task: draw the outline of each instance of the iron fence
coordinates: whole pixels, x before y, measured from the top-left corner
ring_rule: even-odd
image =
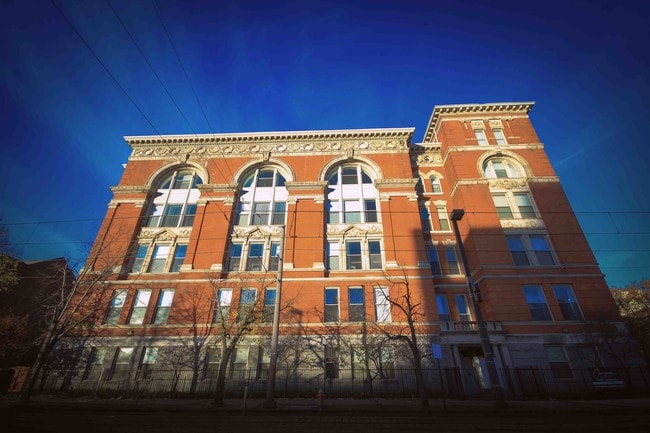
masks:
[[[217,371],[200,371],[195,374],[190,370],[158,370],[112,371],[108,369],[96,369],[83,372],[76,370],[47,370],[41,378],[39,389],[43,392],[73,392],[100,395],[126,395],[141,396],[186,395],[209,396],[215,394],[217,379]],[[621,393],[647,395],[650,391],[650,374],[647,368],[639,366],[622,369],[597,370],[593,369],[573,370],[570,375],[557,376],[557,371],[536,367],[500,369],[499,375],[508,398],[539,398],[569,396],[587,396],[601,393],[605,390],[614,390]],[[396,368],[380,375],[375,372],[369,375],[351,368],[339,368],[334,378],[322,368],[303,368],[290,370],[279,368],[277,372],[275,391],[277,397],[314,397],[321,389],[329,397],[350,397],[375,396],[398,397],[414,396],[418,394],[414,369]],[[456,398],[476,398],[489,395],[489,387],[475,370],[455,368],[424,369],[426,390],[432,396],[444,396]],[[229,369],[225,383],[225,396],[234,397],[242,396],[246,388],[250,397],[261,397],[265,395],[267,384],[264,371],[257,368]]]

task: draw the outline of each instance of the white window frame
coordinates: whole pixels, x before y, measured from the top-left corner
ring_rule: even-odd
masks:
[[[445,245],[445,255],[447,262],[449,273],[449,275],[458,275],[462,274],[462,268],[457,251],[455,245]],[[451,263],[456,263],[457,271],[453,270],[452,269]],[[454,260],[450,260],[452,252]]]
[[[196,171],[188,168],[181,168],[175,170],[158,184],[157,193],[150,205],[145,220],[144,226],[149,227],[191,227],[197,212],[197,203],[200,193],[198,187],[203,181]],[[192,176],[188,183],[178,188],[179,176]],[[172,217],[178,217],[177,223],[170,225],[164,224],[166,219]],[[169,211],[172,206],[176,207],[180,205],[180,212],[176,214],[170,214]],[[177,191],[186,191],[186,193],[180,193]],[[186,181],[180,181],[184,184]]]
[[[505,133],[503,129],[503,128],[492,128],[492,131],[496,141],[497,145],[501,145],[501,146],[509,144],[508,143],[505,136]]]
[[[441,183],[440,177],[436,175],[431,175],[429,178],[430,183],[432,192],[432,194],[440,195],[443,194],[443,191]],[[435,190],[438,189],[438,191]]]
[[[284,225],[286,221],[288,191],[285,185],[286,178],[276,166],[266,166],[258,167],[244,178],[240,187],[242,192],[240,194],[237,208],[236,225],[241,226],[261,226]],[[264,212],[256,212],[257,207],[265,205]],[[261,177],[260,174],[272,173],[271,177],[265,176]],[[268,179],[271,179],[270,185],[266,185]],[[264,186],[259,184],[264,182]]]
[[[340,322],[340,292],[339,287],[325,287],[324,292],[324,304],[325,308],[323,318],[324,323],[336,323]],[[328,303],[328,298],[327,294],[328,292],[336,294],[336,303]],[[330,309],[334,309],[331,307],[335,307],[336,320],[327,320],[334,317],[328,312],[328,306]]]
[[[233,288],[220,288],[217,292],[217,296],[215,304],[215,310],[213,314],[213,323],[228,323],[230,315],[230,310],[232,302]]]
[[[483,169],[486,178],[494,179],[517,178],[525,177],[525,171],[521,165],[513,159],[508,157],[492,157],[483,162]],[[495,163],[499,163],[503,164],[505,176],[498,176],[494,166]]]
[[[136,293],[133,305],[131,309],[130,315],[128,320],[128,324],[134,325],[138,325],[143,324],[151,297],[152,291],[151,289],[141,289],[136,291]]]
[[[476,128],[478,129],[474,129],[474,131],[475,137],[479,146],[488,146],[489,144],[487,137],[486,132],[484,128]]]
[[[584,316],[572,286],[568,284],[554,284],[552,287],[555,298],[559,306],[564,320],[569,321],[580,321],[584,320]],[[559,296],[559,290],[565,290],[569,295],[567,300],[561,299],[562,296]]]
[[[378,202],[379,198],[379,193],[373,183],[369,172],[360,164],[343,164],[336,167],[328,176],[329,191],[326,202],[327,224],[350,224],[377,223],[381,222],[380,210]],[[343,171],[356,170],[356,183],[343,183],[345,179],[349,180],[352,176],[343,176]],[[373,204],[374,209],[369,209],[369,203]]]
[[[158,295],[158,298],[152,321],[153,325],[166,325],[168,321],[169,316],[172,306],[175,293],[175,289],[161,289]]]
[[[539,218],[539,213],[535,204],[529,191],[497,191],[493,190],[491,193],[494,205],[500,220],[525,219],[534,219]],[[533,215],[527,215],[527,211],[522,211],[523,206],[520,206],[517,199],[518,196],[526,196],[527,199],[530,205],[530,212]],[[499,213],[499,208],[505,209],[507,207],[511,215],[509,218],[503,218],[501,213]],[[505,201],[504,206],[498,206],[496,197],[502,197]]]
[[[553,321],[553,316],[542,286],[535,284],[529,284],[522,287],[524,296],[532,321]],[[536,317],[534,310],[535,311],[541,308],[542,306],[545,307],[538,311],[543,311],[542,317],[540,316]],[[529,292],[536,297],[535,302],[527,296]],[[532,292],[534,288],[534,293]]]
[[[431,269],[432,275],[437,276],[442,275],[442,269],[440,260],[440,256],[436,245],[427,245],[426,249],[428,262]]]
[[[382,238],[371,237],[369,238],[350,238],[329,240],[325,253],[327,254],[326,260],[328,271],[340,271],[351,270],[355,271],[362,270],[383,270],[385,262],[385,253]],[[348,258],[351,257],[348,253],[348,245],[351,243],[359,243],[360,247],[360,258],[361,266],[353,269],[348,267]],[[379,246],[379,254],[371,252],[371,246],[377,242]],[[332,255],[337,252],[339,255]],[[352,255],[356,258],[357,254]],[[379,268],[376,264],[380,264]]]
[[[374,286],[375,310],[375,316],[377,322],[392,322],[391,311],[391,306],[389,294],[389,288],[386,286]]]
[[[525,234],[513,233],[506,233],[506,239],[508,248],[512,256],[514,265],[517,267],[536,267],[557,266],[559,262],[547,234],[543,233],[529,233]],[[523,250],[514,250],[517,252],[524,252],[528,262],[528,264],[517,264],[513,253],[511,240],[516,238],[523,247]],[[534,239],[542,239],[549,250],[538,250],[534,248]],[[542,263],[540,254],[545,254],[546,257],[550,258],[551,264]]]

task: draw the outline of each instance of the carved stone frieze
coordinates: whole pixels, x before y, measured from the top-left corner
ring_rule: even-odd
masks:
[[[535,219],[528,218],[526,219],[515,219],[501,220],[501,225],[503,228],[514,229],[541,229],[545,228],[543,221],[540,219],[535,218]]]
[[[381,234],[383,230],[380,224],[328,224],[327,229],[327,235],[335,235],[349,237],[358,237],[363,236],[369,234]]]
[[[480,129],[484,128],[484,124],[483,120],[471,120],[470,122],[472,129]]]
[[[232,236],[233,238],[244,239],[263,239],[270,237],[282,236],[282,226],[235,226],[233,229]]]
[[[519,188],[526,188],[528,185],[528,179],[489,179],[489,184],[490,188],[501,189],[505,189],[507,190]]]
[[[131,158],[154,158],[171,157],[179,155],[188,155],[198,157],[211,157],[253,155],[267,155],[287,153],[297,154],[308,153],[323,153],[356,151],[361,152],[393,152],[400,149],[407,150],[408,142],[403,139],[372,139],[361,141],[350,140],[332,141],[282,142],[236,143],[210,144],[164,145],[146,142],[142,144],[136,142],[131,144],[133,148]]]
[[[169,241],[178,238],[189,238],[191,235],[192,229],[187,227],[179,228],[148,228],[146,227],[141,229],[139,237],[141,240],[148,239],[155,239],[159,241]]]
[[[489,121],[488,119],[488,123],[490,127],[491,128],[501,128],[503,127],[502,120],[500,119],[490,119]]]

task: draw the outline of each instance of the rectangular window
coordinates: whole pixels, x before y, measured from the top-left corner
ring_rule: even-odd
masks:
[[[420,203],[419,206],[419,210],[421,222],[422,224],[422,228],[424,232],[429,232],[433,229],[431,224],[429,211],[425,203]]]
[[[362,242],[356,241],[346,241],[346,269],[362,269],[361,243]]]
[[[229,317],[230,308],[232,300],[232,289],[219,289],[217,295],[217,301],[215,307],[215,313],[213,319],[213,323],[228,323]]]
[[[158,354],[158,348],[154,347],[146,347],[143,352],[139,367],[138,378],[141,379],[150,379],[155,365]]]
[[[246,271],[262,271],[262,263],[264,251],[264,243],[250,243],[249,245],[248,256],[246,264]]]
[[[328,202],[328,223],[335,224],[339,224],[341,221],[340,215],[341,207],[341,201],[336,200],[332,200]]]
[[[436,294],[436,300],[439,317],[439,321],[448,322],[452,320],[450,314],[447,300],[447,296],[443,294]]]
[[[379,374],[382,379],[395,379],[395,369],[394,352],[392,348],[388,347],[381,347],[380,352],[380,369]]]
[[[161,205],[154,205],[153,209],[149,218],[147,222],[147,227],[157,227],[160,221],[163,211],[163,206]]]
[[[278,271],[280,264],[280,242],[271,242],[270,246],[269,269],[271,271]]]
[[[246,288],[241,290],[241,294],[240,298],[238,314],[238,322],[243,323],[249,323],[253,321],[254,317],[254,311],[256,295],[256,289],[252,288]]]
[[[571,286],[567,285],[553,285],[553,290],[564,320],[584,320]]]
[[[89,364],[95,366],[102,366],[104,363],[106,352],[106,348],[101,348],[93,347],[90,354],[89,359]]]
[[[364,322],[366,318],[365,309],[365,298],[364,289],[361,287],[350,287],[348,294],[348,300],[349,304],[348,313],[350,322]]]
[[[552,374],[555,379],[573,379],[573,374],[565,352],[562,346],[545,346],[546,355],[548,359]]]
[[[270,347],[261,347],[260,345],[258,355],[258,367],[256,377],[257,380],[263,380],[268,379],[269,372],[270,366]]]
[[[182,264],[183,264],[186,255],[187,249],[187,245],[180,245],[180,244],[176,246],[170,272],[179,272]]]
[[[339,377],[339,351],[337,347],[331,346],[325,346],[324,350],[325,378],[328,379],[335,379]]]
[[[441,270],[439,257],[437,247],[430,244],[427,248],[427,255],[431,270],[433,275],[440,275],[442,274]]]
[[[151,273],[160,273],[165,272],[165,265],[170,254],[171,246],[169,245],[156,245],[149,265],[148,272]]]
[[[549,308],[543,293],[542,287],[534,285],[523,286],[524,295],[533,321],[548,321],[552,320]]]
[[[107,325],[117,325],[123,308],[126,300],[127,292],[126,290],[115,290],[107,311],[104,323]]]
[[[513,236],[506,236],[508,246],[516,266],[530,266],[530,262],[523,243],[521,236]]]
[[[151,290],[137,290],[136,296],[131,313],[128,323],[131,324],[143,324],[145,315],[150,299],[151,295]]]
[[[325,307],[324,322],[339,322],[339,288],[325,288]]]
[[[339,243],[335,242],[328,242],[328,270],[339,270],[340,251],[340,247]]]
[[[344,184],[354,185],[359,183],[358,180],[357,169],[355,168],[343,168],[341,173],[342,183],[342,184],[346,185]]]
[[[537,216],[534,210],[530,197],[527,193],[514,193],[514,198],[520,218],[536,218]]]
[[[161,227],[174,227],[178,226],[183,206],[179,204],[175,204],[173,205],[167,205],[164,212],[162,223]]]
[[[248,361],[249,349],[248,347],[237,347],[232,355],[231,368],[231,378],[236,379],[242,379],[246,378],[246,369]]]
[[[274,171],[268,170],[263,170],[258,173],[257,183],[257,187],[263,188],[264,187],[272,187],[273,185]]]
[[[131,347],[118,347],[116,353],[115,364],[122,365],[126,365],[130,364],[131,359],[133,352],[134,349]]]
[[[196,214],[197,209],[197,205],[195,204],[190,204],[186,206],[186,210],[185,213],[183,217],[182,226],[185,227],[190,227],[193,225]]]
[[[470,311],[469,310],[466,296],[463,294],[456,294],[455,297],[456,304],[460,321],[467,322],[471,321]]]
[[[209,347],[207,350],[204,361],[204,379],[208,379],[214,377],[218,372],[222,357],[221,348],[213,347]]]
[[[369,257],[370,265],[370,269],[382,269],[383,265],[382,264],[381,245],[379,241],[368,241]]]
[[[496,140],[497,145],[505,145],[507,144],[504,133],[502,129],[494,129],[492,130]]]
[[[377,205],[375,200],[364,200],[365,222],[369,223],[378,222]]]
[[[344,223],[358,223],[362,222],[361,219],[361,202],[358,200],[344,200]]]
[[[133,355],[134,349],[133,347],[118,347],[116,350],[110,374],[110,380],[124,380],[128,374],[130,369],[131,360]]]
[[[283,225],[285,222],[286,206],[286,202],[275,202],[274,205],[271,223],[273,225]]]
[[[541,235],[530,235],[529,237],[532,249],[536,258],[538,265],[543,266],[556,265],[555,261],[552,255],[547,241],[545,236]]]
[[[488,141],[485,132],[485,130],[481,129],[476,129],[474,131],[477,141],[480,146],[486,146],[488,145]]]
[[[273,322],[274,317],[274,313],[276,298],[276,288],[267,288],[265,292],[263,318],[264,322],[270,323]]]
[[[169,316],[175,291],[172,289],[164,289],[160,291],[160,292],[156,309],[153,322],[155,324],[166,324]]]
[[[131,273],[138,273],[142,272],[142,271],[148,248],[148,245],[138,245],[135,257],[133,263]]]
[[[440,227],[440,230],[445,231],[449,231],[450,227],[448,217],[445,206],[436,206],[437,214]]]
[[[253,214],[253,220],[252,225],[266,225],[269,223],[270,209],[270,203],[266,202],[258,202],[254,203]]]
[[[376,322],[391,322],[391,315],[389,295],[389,291],[388,287],[384,286],[376,286],[374,289],[375,304],[376,314]]]
[[[449,272],[451,275],[455,275],[460,274],[460,266],[457,257],[456,251],[454,246],[446,246],[445,249],[447,261],[448,262]]]
[[[249,223],[249,217],[252,209],[250,203],[241,203],[238,205],[237,214],[237,225],[248,225]]]
[[[497,212],[499,219],[513,219],[514,217],[509,203],[505,194],[492,194],[492,196]]]
[[[242,244],[235,244],[235,243],[231,245],[229,257],[228,270],[233,271],[238,271],[240,268],[242,252]]]

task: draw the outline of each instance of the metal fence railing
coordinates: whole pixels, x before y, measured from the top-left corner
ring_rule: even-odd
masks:
[[[71,392],[101,395],[134,395],[142,396],[165,395],[190,395],[194,380],[194,395],[209,396],[215,393],[218,371],[198,371],[195,376],[191,370],[126,370],[96,369],[81,372],[77,370],[50,370],[43,373],[38,388],[42,392]],[[578,395],[587,396],[609,390],[647,395],[650,391],[650,373],[647,367],[638,366],[624,369],[555,371],[551,369],[535,367],[500,369],[499,374],[508,398],[539,398]],[[373,372],[369,375],[350,368],[338,368],[333,377],[327,377],[324,369],[315,367],[288,370],[279,368],[276,375],[275,393],[279,397],[313,397],[321,389],[330,397],[378,396],[401,397],[418,395],[414,369],[395,368],[380,374]],[[476,371],[457,368],[424,369],[425,387],[430,395],[460,398],[471,398],[486,395],[489,391]],[[242,396],[246,387],[249,397],[264,396],[267,385],[264,371],[257,368],[228,370],[225,385],[226,396],[235,397]]]

